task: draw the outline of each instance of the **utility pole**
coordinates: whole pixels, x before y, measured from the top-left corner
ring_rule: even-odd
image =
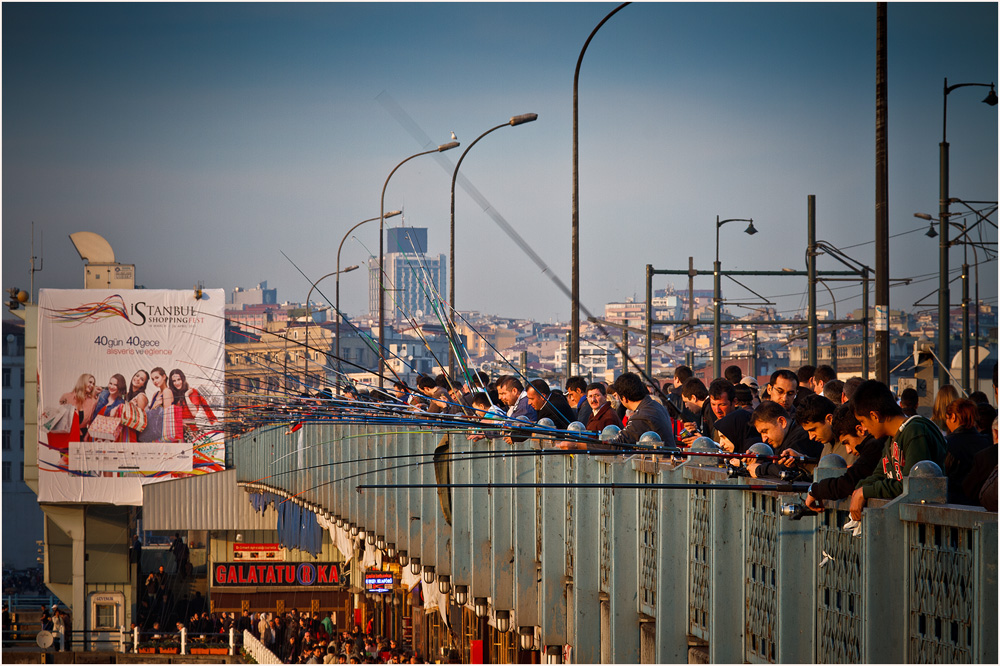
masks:
[[[816,267],[816,229],[815,206],[815,195],[807,195],[807,215],[808,237],[807,256],[808,290],[808,362],[815,367],[818,363],[818,357],[816,295],[817,278]]]
[[[876,125],[876,190],[875,221],[876,225],[875,348],[875,379],[888,385],[889,381],[889,244],[888,175],[887,26],[887,2],[878,2],[877,7]],[[947,227],[947,218],[942,218],[941,228]],[[947,331],[948,321],[938,323]],[[946,278],[942,278],[942,282],[946,283]]]

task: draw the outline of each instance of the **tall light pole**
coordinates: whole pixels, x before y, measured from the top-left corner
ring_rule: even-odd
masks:
[[[449,307],[448,318],[452,323],[452,328],[454,332],[454,317],[452,311],[456,309],[455,292],[455,195],[457,176],[461,165],[466,155],[477,142],[493,131],[509,126],[515,126],[536,120],[538,116],[533,112],[512,117],[506,122],[496,126],[482,133],[467,147],[460,157],[453,172],[451,187],[450,234],[449,281]],[[453,342],[449,347],[449,377],[454,380],[456,360]]]
[[[304,374],[304,382],[308,389],[308,369],[310,353],[309,342],[309,331],[312,320],[312,313],[310,304],[312,291],[320,281],[333,275],[338,275],[338,284],[339,282],[339,274],[349,272],[358,269],[359,265],[352,265],[347,267],[341,271],[339,265],[339,258],[338,263],[337,270],[321,277],[314,281],[307,295],[306,304],[306,314],[307,320],[306,325],[305,348],[306,360]]]
[[[379,297],[378,301],[379,309],[379,359],[378,380],[380,389],[384,388],[384,374],[386,366],[385,359],[384,313],[385,290],[384,277],[384,221],[385,217],[384,204],[385,192],[392,175],[404,164],[410,160],[420,156],[438,152],[443,152],[457,147],[461,144],[457,140],[441,145],[434,149],[417,153],[405,159],[394,167],[388,176],[384,184],[380,200],[379,253],[378,267],[379,271]]]
[[[631,3],[625,2],[618,6],[603,18],[589,35],[579,55],[574,75],[573,94],[573,135],[572,158],[573,165],[571,242],[572,250],[571,263],[572,267],[571,284],[571,364],[579,364],[579,331],[580,327],[579,306],[580,301],[579,278],[579,164],[578,141],[578,94],[579,74],[583,58],[590,43],[597,32],[612,16]]]
[[[725,224],[733,221],[748,222],[749,226],[743,231],[750,236],[758,233],[754,227],[752,218],[745,219],[741,218],[733,218],[722,220],[717,215],[716,226],[716,249],[714,267],[714,332],[713,355],[713,378],[722,377],[721,322],[721,265],[719,255],[720,227]]]
[[[363,224],[381,219],[378,217],[374,217],[362,221],[356,224],[347,231],[341,241],[338,247],[336,262],[337,271],[334,273],[338,275],[336,282],[335,305],[337,319],[336,322],[336,347],[335,354],[338,366],[338,377],[342,376],[342,371],[340,341],[341,335],[340,326],[341,320],[339,280],[340,266],[340,256],[343,245],[350,234]],[[403,212],[399,210],[396,210],[385,213],[384,217],[389,218],[399,215]],[[346,268],[343,272],[347,272]]]
[[[950,221],[946,224],[926,213],[914,213],[914,217],[932,222],[926,236],[933,238],[938,236],[934,229],[934,222],[938,223],[939,227],[954,226],[961,230],[961,234],[949,242],[949,248],[961,241],[964,247],[964,256],[961,276],[963,293],[962,298],[962,372],[961,377],[962,387],[968,394],[972,390],[977,390],[979,357],[978,346],[979,342],[978,312],[979,308],[978,289],[978,278],[976,282],[976,297],[977,313],[975,362],[971,362],[970,355],[969,288],[970,268],[967,258],[968,248],[972,246],[975,264],[978,271],[978,254],[975,243],[970,241],[969,232],[978,222],[971,226]],[[959,202],[968,204],[958,199],[951,198],[949,203]],[[941,358],[941,363],[951,363],[946,359]],[[974,370],[976,372],[974,382],[971,374]]]
[[[998,100],[993,83],[963,83],[949,86],[945,77],[943,91],[943,121],[942,140],[940,144],[939,171],[939,219],[943,221],[940,225],[940,259],[938,333],[938,355],[943,363],[950,363],[950,305],[949,266],[949,231],[947,221],[950,215],[949,186],[949,145],[947,141],[947,100],[950,93],[958,88],[974,86],[991,88],[989,93],[982,102],[996,107]],[[948,372],[943,367],[938,370],[938,381],[939,387],[950,383]]]

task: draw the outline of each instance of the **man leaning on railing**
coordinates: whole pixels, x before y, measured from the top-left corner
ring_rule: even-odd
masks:
[[[887,385],[874,380],[868,380],[859,387],[852,398],[854,413],[859,422],[875,438],[886,438],[881,460],[872,475],[862,480],[858,485],[851,498],[850,515],[853,520],[859,520],[867,500],[872,498],[891,499],[900,495],[903,489],[902,480],[916,463],[926,460],[933,461],[943,470],[946,451],[946,446],[943,436],[935,424],[928,419],[919,415],[906,418]]]

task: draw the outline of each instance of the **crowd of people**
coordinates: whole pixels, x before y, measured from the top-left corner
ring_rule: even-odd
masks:
[[[294,608],[282,614],[268,612],[254,613],[245,610],[236,621],[240,635],[244,629],[249,631],[285,664],[321,664],[424,663],[423,659],[407,647],[398,645],[395,641],[371,633],[370,628],[368,633],[337,631],[333,612],[321,613],[300,612]]]
[[[494,428],[520,423],[539,424],[544,419],[563,432],[575,421],[594,434],[611,425],[621,430],[602,440],[578,438],[560,441],[554,446],[570,450],[633,445],[647,432],[656,432],[664,448],[691,446],[699,437],[708,437],[728,452],[745,455],[755,443],[768,444],[774,457],[734,457],[730,462],[744,476],[789,481],[811,481],[816,463],[826,454],[839,454],[849,467],[843,478],[812,484],[806,505],[819,512],[825,500],[851,499],[852,515],[859,518],[868,498],[892,498],[902,493],[902,480],[916,463],[927,459],[936,463],[948,478],[948,502],[997,509],[997,412],[984,393],[976,391],[964,398],[953,385],[943,385],[934,398],[932,409],[918,407],[920,399],[915,389],[905,388],[897,397],[886,384],[853,376],[842,381],[830,365],[776,370],[763,387],[734,364],[707,385],[687,366],[678,366],[663,385],[628,371],[609,384],[570,377],[563,392],[543,380],[507,375],[492,381],[481,371],[462,384],[443,375],[419,377],[415,390],[397,381],[389,392],[346,390],[346,400],[444,417],[474,419]],[[467,435],[470,440],[481,440],[492,434],[487,429]],[[507,430],[505,440],[511,443],[528,436]],[[996,370],[994,366],[994,401],[996,397]]]

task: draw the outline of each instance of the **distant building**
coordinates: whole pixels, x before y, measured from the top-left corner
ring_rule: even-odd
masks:
[[[385,279],[385,321],[396,323],[408,319],[435,318],[435,306],[443,319],[445,306],[439,302],[447,299],[447,260],[444,254],[426,255],[427,241],[427,228],[400,227],[388,230],[384,258]],[[378,317],[379,295],[381,288],[378,257],[369,257],[369,311],[372,317]]]
[[[5,516],[17,518],[3,520],[2,561],[4,569],[25,569],[39,566],[37,562],[36,540],[43,540],[44,517],[35,493],[25,482],[24,467],[25,439],[24,416],[25,394],[24,386],[25,374],[25,327],[23,322],[4,320],[2,326],[3,337],[2,388],[2,503]]]
[[[260,283],[255,287],[251,289],[244,289],[240,287],[235,287],[232,293],[231,303],[236,310],[245,305],[277,305],[277,289],[268,289],[266,281]]]

